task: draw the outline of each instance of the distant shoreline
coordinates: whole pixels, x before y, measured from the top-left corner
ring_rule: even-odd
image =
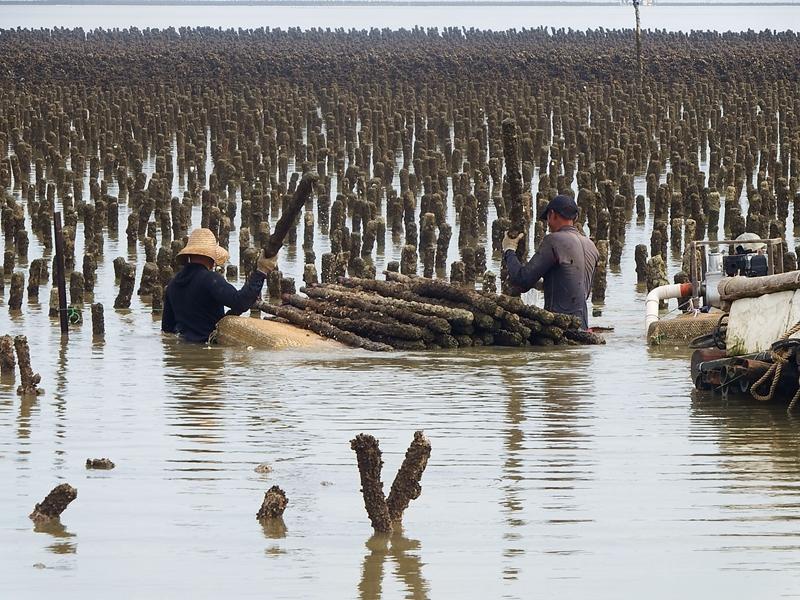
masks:
[[[612,1],[602,1],[534,0],[355,0],[162,0],[75,0],[68,2],[61,0],[0,0],[0,6],[8,5],[25,6],[155,6],[274,6],[297,7],[355,7],[412,6],[443,7],[449,6],[464,7],[570,7],[596,7],[631,6]],[[758,2],[751,0],[740,2],[733,0],[723,0],[719,2],[683,2],[676,0],[659,0],[655,7],[671,6],[694,7],[760,7],[764,6],[781,7],[800,7],[800,2],[788,0],[777,0]],[[642,9],[647,10],[653,7],[647,6]]]

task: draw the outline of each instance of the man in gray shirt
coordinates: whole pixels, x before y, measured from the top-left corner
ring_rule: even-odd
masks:
[[[526,265],[522,265],[515,253],[522,233],[512,239],[507,232],[502,245],[509,281],[523,291],[530,290],[542,277],[546,311],[575,315],[581,319],[583,328],[588,328],[587,300],[592,286],[592,281],[599,255],[594,243],[575,228],[574,222],[578,214],[578,208],[571,196],[557,195],[547,206],[538,217],[547,221],[550,233],[544,237],[537,251]]]

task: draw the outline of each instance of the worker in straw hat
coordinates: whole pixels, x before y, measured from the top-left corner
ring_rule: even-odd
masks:
[[[267,258],[262,254],[257,263],[257,267],[242,288],[238,290],[215,271],[214,267],[224,264],[228,258],[228,252],[218,245],[215,235],[208,228],[197,228],[190,234],[187,244],[178,254],[178,261],[183,264],[182,269],[175,275],[166,288],[164,308],[162,318],[162,331],[179,334],[187,341],[204,343],[225,313],[224,307],[230,307],[230,314],[238,315],[249,309],[260,295],[266,275],[277,267],[277,257]]]

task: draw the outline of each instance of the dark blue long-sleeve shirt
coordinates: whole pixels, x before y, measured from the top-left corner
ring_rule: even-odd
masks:
[[[249,309],[260,295],[265,277],[260,271],[254,271],[239,291],[219,274],[198,263],[188,263],[175,275],[166,288],[164,309],[162,316],[162,331],[170,333],[179,333],[185,340],[193,342],[205,342],[219,321],[225,314],[224,307],[230,307],[230,314],[238,315]]]
[[[567,226],[544,237],[537,251],[526,265],[522,265],[515,253],[509,249],[504,254],[510,282],[524,291],[530,290],[542,277],[545,303],[545,309],[554,312],[578,316],[581,320],[584,328],[588,328],[588,312],[586,302],[591,291],[592,281],[599,255],[594,243],[587,237],[579,233],[574,226]]]

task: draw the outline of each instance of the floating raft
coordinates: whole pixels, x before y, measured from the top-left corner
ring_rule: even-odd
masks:
[[[651,326],[648,333],[648,340],[651,345],[661,345],[670,343],[677,344],[686,344],[696,338],[712,334],[717,327],[723,314],[720,310],[706,313],[685,313],[670,319],[664,319],[654,322]]]
[[[284,294],[281,306],[259,302],[255,307],[297,328],[304,329],[349,346],[375,351],[448,349],[479,346],[508,346],[512,347],[599,344],[606,343],[599,336],[581,329],[579,319],[573,316],[553,313],[534,306],[525,305],[519,298],[481,292],[441,281],[389,272],[386,281],[357,278],[339,278],[336,283],[320,284],[301,288],[302,294]]]
[[[268,320],[237,316],[227,316],[219,321],[213,338],[219,344],[231,346],[245,346],[269,350],[342,348],[342,345],[333,340],[325,338],[314,333],[273,319]]]

